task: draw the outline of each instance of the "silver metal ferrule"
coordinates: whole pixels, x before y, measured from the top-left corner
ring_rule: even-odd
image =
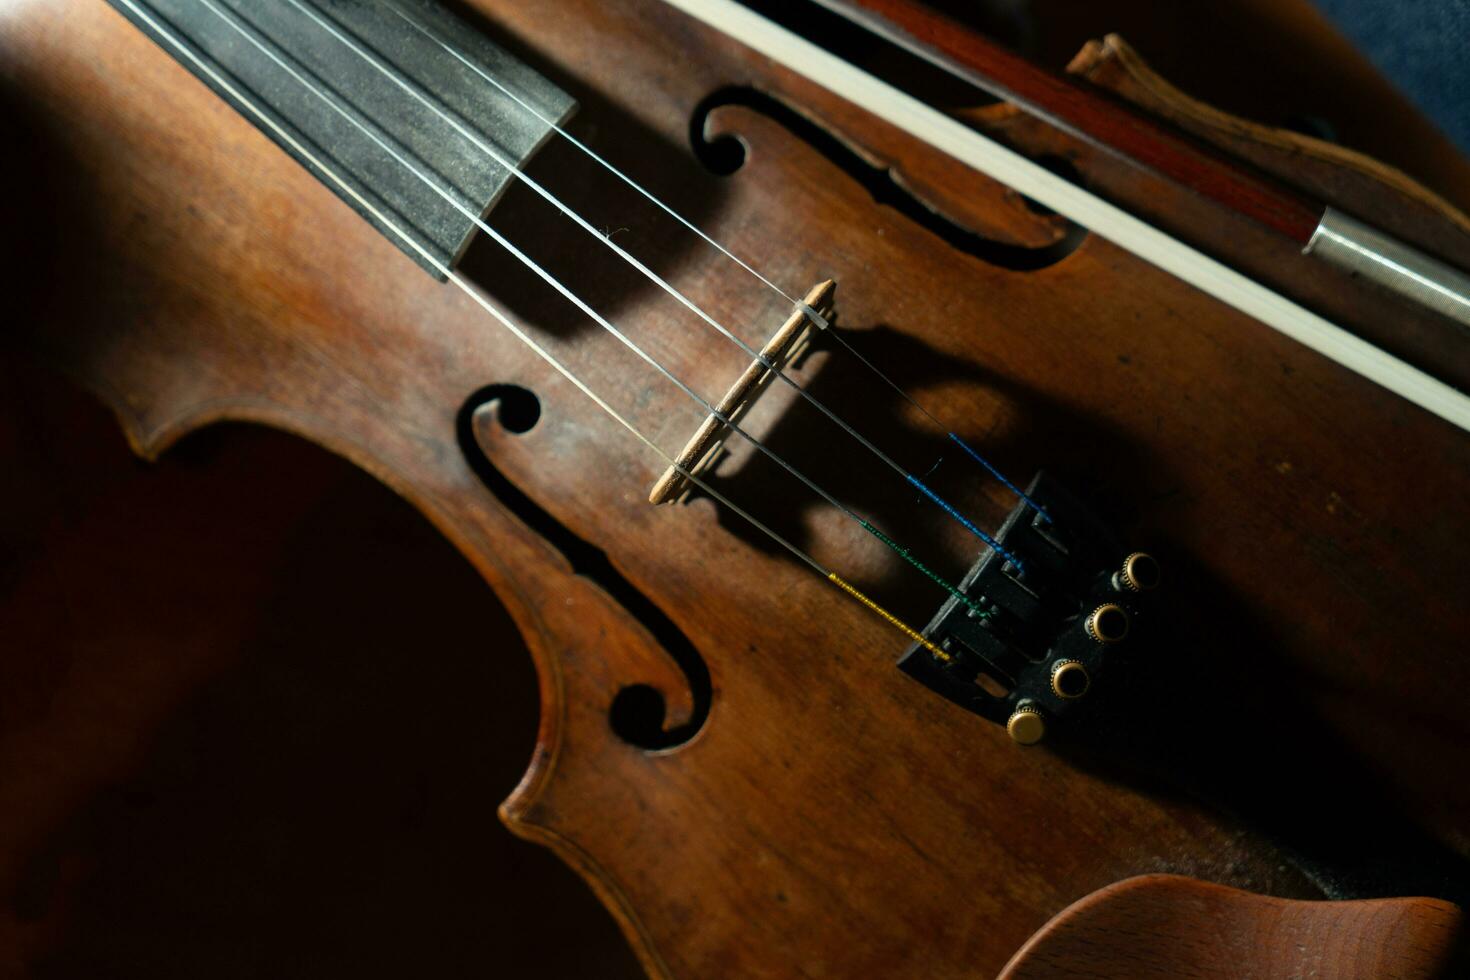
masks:
[[[1381,285],[1411,300],[1446,316],[1470,329],[1470,275],[1422,252],[1350,216],[1328,207],[1303,251],[1348,272]]]

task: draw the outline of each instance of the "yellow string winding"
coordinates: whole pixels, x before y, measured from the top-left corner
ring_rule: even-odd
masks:
[[[834,572],[829,572],[828,576],[829,580],[911,639],[922,646],[942,662],[950,662],[952,656],[889,612]]]

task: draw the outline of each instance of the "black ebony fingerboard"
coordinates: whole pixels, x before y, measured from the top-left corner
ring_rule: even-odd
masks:
[[[515,176],[506,164],[522,166],[554,130],[540,117],[560,123],[575,109],[571,97],[430,0],[108,0],[176,59],[226,100],[427,270],[443,279],[439,266],[454,267],[476,228],[466,210],[478,216],[487,212]],[[403,241],[330,175],[338,177],[420,245],[432,260]]]

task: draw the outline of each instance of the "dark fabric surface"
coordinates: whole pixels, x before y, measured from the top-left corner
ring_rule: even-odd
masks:
[[[1470,0],[1314,0],[1324,13],[1461,148],[1470,152],[1470,61],[1465,57],[1470,48]]]

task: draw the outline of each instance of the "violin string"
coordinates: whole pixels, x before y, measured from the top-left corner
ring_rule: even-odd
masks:
[[[794,306],[803,307],[801,300],[790,295],[750,265],[732,253],[703,231],[686,220],[681,215],[566,130],[555,120],[549,117],[464,55],[454,46],[446,41],[436,32],[402,10],[396,2],[389,0],[383,5],[451,56],[502,93],[640,194],[657,207],[682,224],[766,286]],[[824,330],[828,324],[826,318],[807,306],[805,311]]]
[[[861,527],[927,577],[950,593],[981,618],[990,617],[987,609],[930,568],[909,549],[901,546],[879,528],[859,515],[777,453],[752,436],[632,340],[621,330],[448,191],[401,152],[346,110],[327,92],[252,36],[250,32],[227,17],[221,16],[210,0],[200,0],[226,24],[312,94],[359,131],[417,179],[462,214],[530,270],[706,411],[849,519]]]
[[[682,305],[759,363],[891,469],[964,528],[1002,556],[1024,575],[1026,566],[993,537],[898,463],[794,380],[787,376],[774,362],[741,339],[606,234],[600,232],[573,209],[528,175],[515,163],[467,127],[412,83],[403,79],[346,33],[298,0],[285,0],[291,5],[439,118],[554,207],[558,211],[608,248]]]
[[[816,559],[682,466],[506,315],[469,282],[429,252],[340,175],[197,54],[165,25],[132,0],[120,0],[134,15],[185,60],[254,117],[259,124],[324,175],[363,210],[490,315],[511,334],[633,436],[708,495],[746,521],[855,600],[942,661],[950,661],[951,655],[873,600],[838,573],[826,568]],[[231,22],[208,0],[199,0],[227,23]]]
[[[815,310],[789,293],[696,225],[571,133],[556,120],[548,116],[466,56],[436,32],[405,12],[395,0],[388,0],[384,6],[451,56],[498,90],[606,170],[792,305],[799,308],[851,355],[955,443],[973,460],[1022,501],[1049,522],[1045,509],[901,386],[839,333],[828,329],[830,323]]]

